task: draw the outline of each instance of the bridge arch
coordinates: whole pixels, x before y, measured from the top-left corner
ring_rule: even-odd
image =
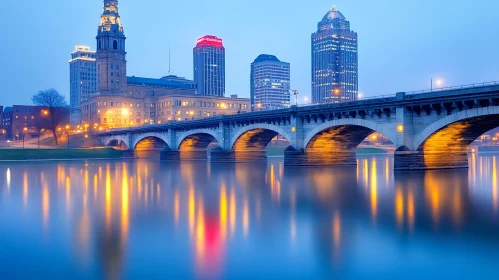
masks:
[[[153,132],[148,132],[150,133],[146,133],[140,134],[134,137],[133,146],[134,150],[136,150],[138,144],[145,141],[146,140],[152,141],[156,141],[164,145],[163,149],[170,149],[171,145],[169,140],[168,139],[167,134],[163,133]],[[154,144],[153,145],[156,149],[157,147],[158,146]]]
[[[275,136],[280,135],[284,137],[287,141],[291,143],[292,139],[289,133],[285,131],[282,127],[276,125],[261,123],[263,124],[254,124],[243,127],[237,131],[231,139],[230,145],[230,149],[235,151],[260,150],[264,150],[270,142]]]
[[[367,137],[372,133],[377,132],[388,138],[392,143],[396,144],[395,126],[391,127],[391,126],[379,124],[375,122],[369,120],[357,119],[340,119],[326,122],[316,127],[306,134],[304,142],[304,147],[308,147],[317,136],[321,133],[332,129],[336,129],[344,127],[343,132],[349,127],[359,130],[359,136],[356,138],[363,138],[357,143],[352,143],[355,147]],[[365,137],[361,137],[365,135]]]
[[[104,139],[104,145],[110,147],[114,147],[114,148],[118,147],[122,150],[127,150],[131,147],[128,145],[128,141],[122,137],[112,137]]]
[[[181,134],[178,138],[177,144],[176,148],[180,151],[185,150],[205,150],[208,148],[209,144],[215,141],[222,145],[222,138],[215,131],[208,129],[197,129],[193,130],[190,130]]]
[[[433,123],[427,127],[414,138],[414,148],[419,151],[432,152],[437,152],[462,151],[467,149],[470,144],[483,134],[495,128],[499,127],[499,106],[492,106],[483,108],[476,108],[465,110],[452,114]]]
[[[396,144],[395,130],[395,126],[388,124],[379,124],[369,120],[357,119],[340,119],[326,122],[312,129],[306,136],[304,140],[305,154],[306,164],[311,165],[356,165],[356,150],[359,144],[363,141],[370,135],[377,132],[388,138],[392,143]]]

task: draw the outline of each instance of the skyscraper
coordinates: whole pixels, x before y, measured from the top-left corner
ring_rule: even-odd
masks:
[[[335,103],[354,100],[358,99],[358,62],[357,33],[350,30],[350,24],[343,15],[337,8],[333,6],[318,24],[317,32],[312,34],[312,103]]]
[[[198,39],[197,44],[193,51],[194,57],[193,61],[194,63],[194,80],[197,86],[197,91],[199,95],[221,96],[225,96],[225,49],[223,45],[222,39],[214,36],[205,36]]]
[[[251,65],[251,101],[252,111],[267,110],[287,108],[290,106],[290,64],[285,62],[281,62],[276,56],[263,54],[256,58],[254,62]]]
[[[70,120],[72,125],[77,125],[80,121],[80,106],[81,102],[86,100],[89,98],[90,94],[96,92],[96,55],[95,51],[91,51],[89,46],[76,46],[75,50],[71,55],[71,60],[69,61],[70,67]]]
[[[97,42],[97,91],[102,95],[122,95],[126,90],[126,64],[125,37],[118,10],[118,0],[104,0],[104,10],[101,16],[100,23],[98,27],[98,34],[96,38]]]

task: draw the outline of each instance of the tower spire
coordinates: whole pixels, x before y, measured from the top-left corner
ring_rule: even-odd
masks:
[[[97,89],[101,95],[120,95],[125,93],[126,89],[126,56],[125,43],[126,39],[120,17],[118,7],[118,0],[103,0],[104,6],[100,19],[100,23],[98,27],[97,42]]]
[[[123,32],[123,27],[121,23],[118,7],[118,1],[116,0],[104,0],[104,3],[103,12],[101,16],[101,21],[99,26],[102,31],[110,31],[114,27],[121,32]]]

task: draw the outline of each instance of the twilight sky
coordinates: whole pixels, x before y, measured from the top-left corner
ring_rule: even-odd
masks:
[[[273,54],[282,60],[291,63],[292,88],[300,90],[301,97],[310,95],[311,68],[310,37],[319,22],[333,4],[343,13],[359,36],[359,88],[363,96],[374,96],[430,88],[430,77],[444,79],[445,86],[499,80],[499,16],[499,0],[466,1],[462,0],[315,0],[311,1],[291,0],[193,0],[174,1],[156,0],[119,0],[119,8],[127,39],[128,76],[158,77],[168,74],[168,42],[171,41],[172,59],[172,74],[192,79],[192,49],[197,38],[207,34],[222,37],[226,49],[227,93],[249,98],[249,83],[250,63],[261,53]],[[0,2],[0,24],[2,28],[0,76],[2,86],[0,105],[31,104],[30,97],[39,90],[54,87],[69,98],[69,71],[68,60],[76,44],[88,45],[95,49],[95,37],[103,4],[103,0],[39,0],[5,1]]]

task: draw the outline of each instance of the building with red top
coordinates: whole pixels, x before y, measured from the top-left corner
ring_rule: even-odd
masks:
[[[215,36],[211,36],[207,35],[198,39],[196,46],[193,51],[194,57],[194,80],[196,84],[198,94],[203,95],[223,97],[225,94],[225,50],[222,39]]]

